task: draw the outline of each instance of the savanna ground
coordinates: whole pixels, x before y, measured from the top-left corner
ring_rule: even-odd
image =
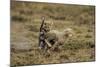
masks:
[[[29,65],[45,64],[60,63],[65,63],[80,62],[94,61],[95,59],[95,6],[91,6],[73,5],[55,4],[43,3],[31,2],[24,2],[12,1],[11,6],[11,66]],[[59,31],[64,29],[67,28],[72,28],[75,34],[70,38],[67,39],[60,51],[56,52],[55,52],[51,55],[47,57],[46,58],[38,48],[38,44],[39,30],[41,23],[41,17],[45,15],[46,21],[54,22],[53,29],[59,30]]]

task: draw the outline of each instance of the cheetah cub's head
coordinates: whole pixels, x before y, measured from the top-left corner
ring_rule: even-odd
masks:
[[[53,23],[54,22],[45,21],[47,22],[44,22],[43,28],[44,28],[46,32],[48,32],[52,29]]]

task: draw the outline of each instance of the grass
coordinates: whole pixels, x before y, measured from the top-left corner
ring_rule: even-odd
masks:
[[[95,59],[95,7],[93,6],[72,5],[58,4],[36,3],[38,2],[29,3],[16,1],[12,1],[11,6],[11,66],[29,65],[45,64],[60,63],[67,63],[89,61],[94,61]],[[61,51],[55,52],[51,52],[53,53],[49,56],[45,56],[38,48],[38,42],[39,28],[41,24],[41,17],[44,16],[46,17],[46,21],[52,22],[52,20],[54,24],[52,28],[60,31],[66,29],[64,28],[69,28],[69,27],[73,29],[74,33],[75,33],[73,37],[66,39],[66,41],[63,46],[60,50]]]

